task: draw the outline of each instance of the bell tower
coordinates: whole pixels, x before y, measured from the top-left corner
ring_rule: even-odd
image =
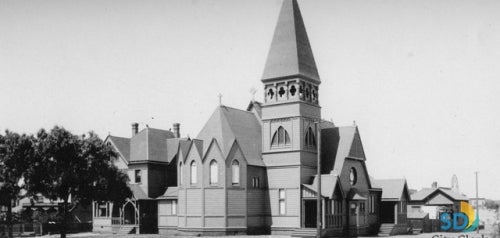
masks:
[[[265,98],[262,110],[263,132],[263,158],[267,166],[300,166],[311,169],[316,167],[316,148],[317,144],[315,123],[321,119],[321,109],[319,105],[319,86],[321,82],[318,73],[309,41],[298,5],[296,0],[284,0],[279,16],[265,66],[264,72],[261,80],[264,87]]]
[[[271,232],[278,232],[291,231],[301,227],[301,184],[310,184],[312,177],[317,174],[317,125],[314,123],[319,121],[321,117],[321,109],[318,101],[320,80],[309,41],[298,5],[296,0],[284,0],[280,12],[261,81],[264,87],[264,102],[262,108],[262,157],[266,166],[268,182],[272,221]]]

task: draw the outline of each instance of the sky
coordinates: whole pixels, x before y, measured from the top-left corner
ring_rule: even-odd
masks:
[[[126,137],[131,136],[131,122],[138,122],[142,129],[147,125],[154,128],[169,129],[175,121],[181,123],[181,135],[195,137],[219,103],[218,93],[222,94],[222,105],[245,109],[252,97],[251,88],[258,89],[254,99],[262,101],[264,90],[260,81],[282,0],[171,0],[167,1],[109,0],[69,0],[27,1],[0,0],[0,131],[10,130],[22,133],[35,133],[40,129],[60,125],[78,134],[94,131],[104,139],[108,134]],[[500,1],[490,0],[298,0],[322,82],[319,93],[322,116],[340,126],[358,124],[366,156],[368,171],[373,178],[406,178],[411,189],[429,187],[434,180],[441,186],[451,186],[452,175],[457,174],[461,191],[470,197],[475,197],[475,171],[479,171],[479,196],[500,200],[500,188],[496,185],[500,178],[500,43]]]

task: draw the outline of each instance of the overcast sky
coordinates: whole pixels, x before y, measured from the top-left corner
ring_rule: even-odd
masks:
[[[100,1],[13,1],[0,0],[0,130],[35,133],[38,129],[61,125],[75,133],[83,133],[94,129],[103,139],[109,134],[128,137],[132,121],[155,128],[170,129],[173,122],[180,122],[182,135],[196,136],[218,104],[218,93],[222,94],[223,105],[245,109],[251,98],[250,88],[257,88],[256,100],[262,100],[262,86],[260,80],[282,0],[237,1],[233,0]],[[500,104],[500,2],[493,0],[298,0],[322,81],[319,93],[323,118],[334,121],[336,125],[352,125],[354,119],[360,129],[370,175],[376,178],[406,178],[411,188],[429,187],[434,180],[442,186],[450,186],[452,174],[457,174],[462,192],[474,197],[474,171],[479,171],[480,197],[500,199]]]

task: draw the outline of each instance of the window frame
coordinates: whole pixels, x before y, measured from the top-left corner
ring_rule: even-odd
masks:
[[[219,179],[218,164],[216,160],[214,159],[210,161],[209,166],[209,184],[212,185],[217,185],[219,181],[217,180]]]
[[[278,189],[278,214],[282,216],[287,214],[286,210],[287,206],[286,205],[286,190],[282,188],[283,189]]]
[[[171,203],[171,215],[177,215],[178,207],[178,205],[177,200],[173,199]]]
[[[271,147],[273,148],[277,148],[290,147],[291,145],[291,138],[288,132],[283,126],[279,126],[274,132],[272,137],[271,138]]]
[[[233,186],[239,186],[241,182],[240,179],[241,181],[240,172],[241,174],[240,166],[240,162],[236,159],[232,161],[231,166],[231,182]]]
[[[197,165],[196,161],[193,160],[190,164],[190,184],[196,184],[198,183],[197,178],[198,177],[197,174],[198,168],[197,170]]]
[[[142,170],[140,169],[135,169],[134,172],[134,182],[137,184],[141,184],[142,182]]]

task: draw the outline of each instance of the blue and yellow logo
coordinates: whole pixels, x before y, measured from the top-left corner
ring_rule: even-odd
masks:
[[[479,225],[479,217],[475,212],[473,207],[469,203],[465,202],[460,202],[460,212],[448,213],[441,213],[440,218],[442,224],[440,228],[444,231],[450,231],[451,228],[454,231],[464,232],[468,232],[473,231],[477,229]]]

